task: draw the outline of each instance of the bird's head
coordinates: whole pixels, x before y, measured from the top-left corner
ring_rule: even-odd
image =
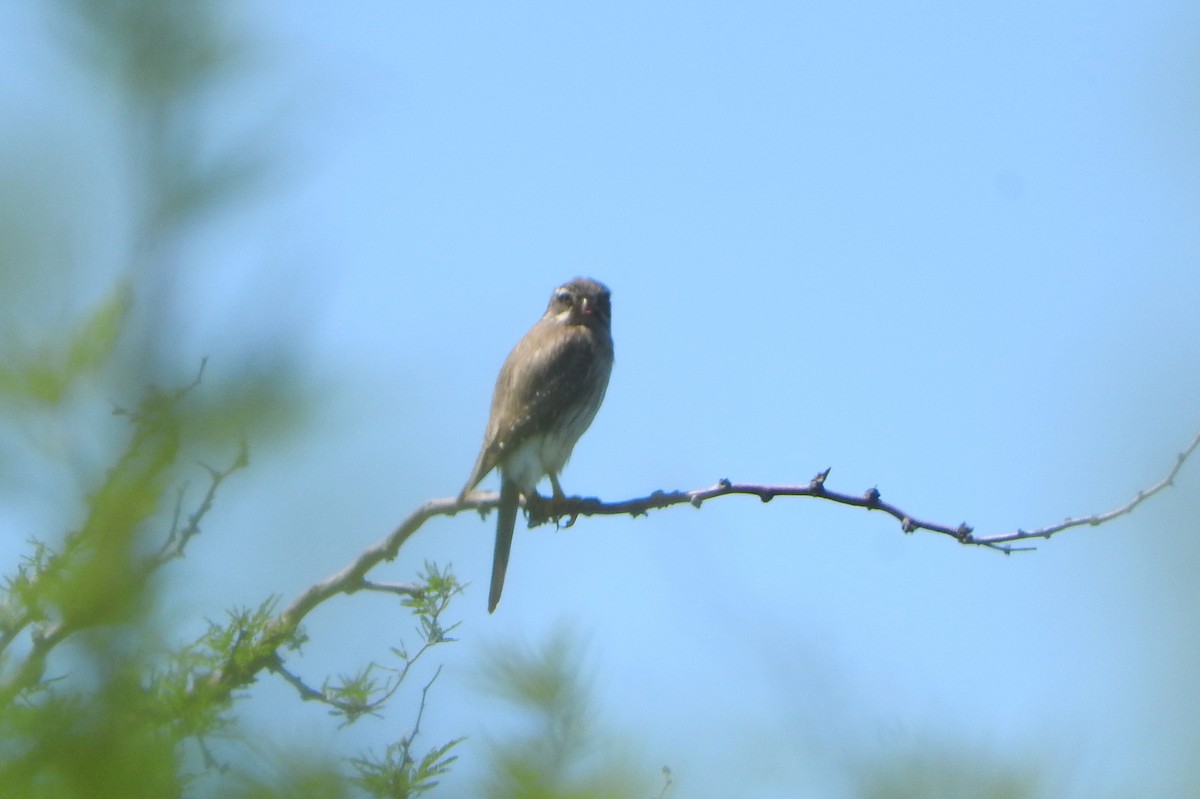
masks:
[[[610,293],[607,287],[595,280],[580,277],[572,280],[557,288],[552,294],[546,313],[546,317],[553,318],[561,324],[576,325],[584,325],[606,329],[610,326],[611,316]]]

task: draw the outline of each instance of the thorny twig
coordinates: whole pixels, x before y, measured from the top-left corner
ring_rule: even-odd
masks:
[[[920,519],[883,499],[876,487],[856,495],[827,489],[828,468],[803,485],[768,485],[737,483],[725,479],[712,486],[688,491],[656,491],[648,496],[606,503],[596,498],[568,497],[559,499],[535,497],[528,504],[530,527],[567,518],[567,526],[580,516],[607,515],[644,515],[650,511],[687,503],[697,507],[717,497],[738,494],[753,495],[765,502],[781,496],[810,497],[855,507],[881,511],[897,519],[906,533],[924,530],[949,536],[961,543],[987,547],[1007,553],[1030,548],[1011,545],[1031,538],[1048,538],[1073,527],[1099,525],[1131,512],[1135,507],[1171,485],[1187,459],[1200,447],[1200,433],[1177,456],[1168,474],[1157,483],[1139,492],[1131,501],[1107,512],[1067,519],[1057,524],[1030,530],[1021,529],[989,535],[977,535],[969,524],[946,525]],[[497,507],[500,498],[495,492],[478,492],[463,498],[430,499],[411,512],[389,535],[361,552],[344,568],[305,590],[273,620],[267,636],[283,645],[310,612],[333,596],[364,590],[406,591],[367,582],[366,575],[380,562],[394,559],[405,542],[434,516],[453,515],[467,509],[485,513]],[[275,666],[269,656],[249,666],[213,674],[213,681],[228,692],[252,681],[256,671]]]
[[[1071,528],[1087,525],[1095,526],[1129,513],[1140,504],[1171,485],[1185,462],[1200,445],[1198,433],[1178,456],[1164,479],[1137,493],[1132,500],[1112,510],[1083,517],[1073,517],[1056,524],[1029,530],[1022,529],[986,535],[976,535],[973,527],[965,523],[949,525],[923,520],[882,499],[879,490],[873,487],[860,494],[845,493],[827,489],[826,484],[830,468],[818,474],[808,483],[799,485],[770,485],[735,483],[725,478],[710,487],[688,491],[657,491],[645,497],[607,503],[595,498],[569,497],[558,499],[538,497],[528,504],[531,527],[566,517],[568,527],[579,516],[604,515],[645,515],[648,511],[688,503],[698,508],[705,502],[722,496],[739,494],[756,496],[766,503],[779,496],[818,498],[849,506],[881,511],[897,519],[905,533],[924,530],[950,536],[961,543],[987,547],[1008,553],[1032,548],[1011,545],[1012,543],[1037,538],[1045,539]],[[497,494],[476,494],[465,499],[468,506],[481,511],[494,507],[498,501]]]

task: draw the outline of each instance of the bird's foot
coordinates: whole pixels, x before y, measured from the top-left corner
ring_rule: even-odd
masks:
[[[568,511],[564,506],[571,504],[572,500],[561,493],[561,489],[550,497],[544,497],[535,492],[525,496],[525,506],[528,517],[528,526],[532,528],[553,521],[558,529],[564,529],[572,526],[575,522],[578,514]],[[563,518],[567,517],[564,523]]]
[[[554,504],[553,500],[543,497],[535,491],[525,495],[525,508],[528,519],[528,527],[533,528],[546,523],[552,519],[551,510]]]

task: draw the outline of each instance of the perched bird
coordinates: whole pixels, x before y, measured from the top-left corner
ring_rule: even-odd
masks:
[[[613,362],[610,292],[603,284],[589,278],[577,278],[555,289],[543,317],[532,327],[509,354],[497,378],[482,449],[459,499],[463,499],[495,467],[500,468],[501,488],[488,612],[494,612],[502,591],[521,494],[530,497],[544,475],[550,479],[555,499],[563,496],[557,477],[571,455],[574,445],[592,421],[605,396]]]

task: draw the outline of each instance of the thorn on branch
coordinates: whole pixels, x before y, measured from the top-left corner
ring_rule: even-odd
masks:
[[[825,483],[831,471],[831,467],[828,468],[814,476],[810,482],[809,487],[815,493],[819,493],[823,492]]]
[[[956,535],[960,542],[966,543],[970,543],[970,537],[973,532],[973,527],[969,526],[965,521],[958,526],[956,530]]]
[[[864,497],[869,508],[877,507],[881,496],[877,487],[872,487],[865,492]]]

